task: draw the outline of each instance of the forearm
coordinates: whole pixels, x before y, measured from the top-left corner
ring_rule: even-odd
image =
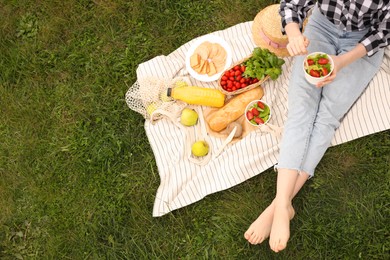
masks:
[[[289,37],[293,37],[300,36],[301,34],[300,27],[299,29],[299,24],[294,22],[290,22],[292,23],[288,23],[285,27],[285,31],[287,36]]]
[[[331,75],[322,81],[317,84],[317,87],[322,87],[327,84],[331,82],[336,78],[338,73],[342,68],[347,66],[360,58],[365,57],[363,56],[367,55],[367,51],[363,44],[359,43],[359,44],[355,46],[352,50],[343,54],[336,56],[332,56],[334,63],[334,69]]]
[[[339,60],[339,64],[340,68],[344,67],[352,63],[356,60],[367,55],[367,53],[366,48],[362,45],[364,44],[359,43],[356,47],[351,50],[350,51],[338,56]]]

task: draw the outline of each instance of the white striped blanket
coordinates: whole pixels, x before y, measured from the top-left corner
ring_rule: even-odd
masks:
[[[146,119],[145,130],[154,154],[161,182],[156,194],[153,212],[154,218],[198,201],[210,194],[227,189],[243,182],[257,175],[276,164],[279,150],[277,139],[270,134],[259,131],[253,131],[240,141],[227,146],[218,158],[213,159],[206,165],[202,166],[192,163],[186,159],[183,151],[184,143],[183,133],[169,119],[161,119],[153,125]],[[340,144],[363,136],[390,129],[390,48],[387,48],[381,71],[374,78],[365,92],[349,111],[335,135],[331,145]],[[159,56],[139,65],[137,72],[137,78],[152,76],[167,78],[174,78],[180,76],[189,76],[185,66],[185,60],[186,52],[197,39],[193,39],[167,56]],[[268,80],[263,85],[265,92],[264,100],[272,106],[273,116],[270,123],[282,127],[287,113],[287,88],[291,66],[291,58],[286,58],[283,73],[276,81]],[[248,56],[256,46],[253,41],[251,32],[252,22],[245,22],[211,34],[217,35],[225,39],[232,47],[234,63]],[[220,147],[223,141],[221,138],[210,136],[211,151]],[[217,88],[217,81],[207,83],[191,79],[192,85]]]

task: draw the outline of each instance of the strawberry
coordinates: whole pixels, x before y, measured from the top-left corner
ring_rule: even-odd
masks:
[[[312,77],[320,77],[320,72],[316,70],[311,69],[309,73]]]
[[[247,111],[246,115],[248,120],[252,120],[254,117],[252,112],[251,111]]]
[[[258,101],[257,104],[259,108],[263,110],[265,108],[264,104],[260,101]]]
[[[324,76],[328,75],[329,72],[328,72],[327,68],[323,67],[322,70],[322,76]]]
[[[255,117],[254,119],[255,121],[258,125],[263,124],[264,124],[264,123],[263,119],[259,117]]]
[[[254,116],[258,116],[260,112],[254,107],[253,107],[251,111]]]
[[[312,59],[308,59],[307,62],[308,65],[310,66],[314,64],[314,61]]]
[[[327,58],[319,58],[318,60],[318,64],[323,65],[327,64],[329,61]]]

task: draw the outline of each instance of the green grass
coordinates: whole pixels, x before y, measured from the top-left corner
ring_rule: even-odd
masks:
[[[390,139],[388,131],[366,137],[329,149],[319,166],[316,175],[303,189],[294,202],[298,213],[292,222],[291,237],[287,250],[279,254],[272,253],[266,243],[259,246],[249,246],[243,237],[244,231],[272,199],[275,191],[275,174],[270,170],[228,190],[211,195],[201,201],[158,218],[152,218],[152,208],[159,181],[157,167],[143,127],[144,120],[140,115],[127,108],[124,98],[127,89],[136,79],[135,71],[139,64],[158,55],[166,55],[195,37],[253,19],[257,12],[272,1],[123,1],[57,1],[22,1],[1,0],[0,6],[0,259],[250,259],[385,259],[389,257],[389,169]]]

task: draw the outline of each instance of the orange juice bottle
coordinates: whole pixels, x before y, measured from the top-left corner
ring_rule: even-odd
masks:
[[[225,95],[220,91],[216,89],[211,89],[202,87],[194,86],[182,86],[184,87],[167,88],[167,96],[179,100],[186,102],[187,104],[200,105],[208,106],[213,107],[223,107],[225,100]]]

